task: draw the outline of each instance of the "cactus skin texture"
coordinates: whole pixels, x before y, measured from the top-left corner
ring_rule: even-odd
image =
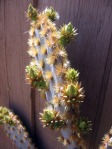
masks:
[[[67,57],[67,53],[64,47],[64,45],[68,44],[77,34],[77,32],[71,23],[65,25],[58,31],[54,22],[53,21],[57,19],[58,14],[52,7],[46,8],[43,12],[39,12],[36,16],[36,20],[30,16],[33,16],[33,12],[29,14],[29,9],[37,11],[30,5],[28,9],[27,16],[29,16],[30,22],[31,26],[29,32],[29,38],[28,42],[29,48],[28,52],[32,59],[30,65],[34,72],[33,76],[26,66],[26,78],[27,82],[40,91],[40,93],[44,93],[47,100],[46,106],[43,111],[40,115],[40,119],[43,125],[43,127],[47,127],[53,130],[61,131],[61,136],[57,139],[65,146],[69,149],[77,149],[79,148],[86,149],[86,146],[83,137],[91,128],[90,120],[89,122],[86,118],[81,118],[79,108],[84,99],[84,89],[78,81],[79,77],[79,72],[76,70],[70,67],[70,63]],[[39,83],[39,78],[40,76],[45,84],[40,87],[39,89],[38,85],[33,85]],[[34,75],[36,71],[36,76]]]
[[[99,145],[99,149],[112,149],[112,127],[107,134],[105,134],[102,140],[102,142],[100,146]]]
[[[37,149],[29,137],[28,133],[25,128],[22,124],[18,117],[11,111],[8,108],[4,107],[0,107],[0,126],[1,124],[4,128],[7,135],[13,142],[17,147],[19,149]]]

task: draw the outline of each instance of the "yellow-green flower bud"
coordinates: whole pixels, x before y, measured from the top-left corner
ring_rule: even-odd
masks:
[[[27,15],[32,21],[36,21],[37,19],[37,10],[30,4],[27,11]]]
[[[79,75],[78,71],[72,68],[68,69],[68,71],[66,72],[66,76],[65,76],[67,80],[72,81],[74,81],[78,79]]]
[[[60,32],[60,36],[59,43],[64,46],[65,45],[71,41],[74,37],[75,36],[77,35],[77,30],[75,30],[75,29],[71,23],[67,23],[69,24],[65,24],[62,28],[61,26]]]
[[[81,118],[78,123],[78,126],[81,132],[81,133],[85,134],[89,132],[91,129],[91,122],[84,118]]]
[[[78,92],[77,86],[71,83],[71,84],[67,86],[66,93],[67,96],[69,97],[73,97],[77,96]]]
[[[44,12],[51,21],[54,21],[59,18],[59,14],[51,7],[50,8],[46,8]]]
[[[54,119],[55,117],[55,113],[51,110],[44,110],[43,117],[43,119],[47,121],[48,122]]]

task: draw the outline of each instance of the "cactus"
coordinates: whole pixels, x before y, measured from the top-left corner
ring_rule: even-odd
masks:
[[[26,79],[29,85],[30,84],[32,85],[30,86],[40,89],[46,89],[47,87],[46,81],[43,79],[42,72],[41,71],[37,69],[36,65],[29,64],[31,65],[27,66],[26,67]]]
[[[59,130],[66,125],[66,122],[63,117],[59,115],[59,113],[54,110],[46,109],[44,109],[43,113],[40,113],[41,117],[40,119],[43,123],[44,125],[42,126],[47,127],[48,127],[53,130]]]
[[[112,149],[112,127],[107,134],[105,134],[102,140],[102,142],[100,146],[99,145],[99,149]]]
[[[65,45],[71,41],[71,39],[73,39],[75,35],[76,37],[77,33],[78,35],[77,30],[75,30],[72,24],[71,25],[71,21],[70,23],[63,25],[60,30],[60,37],[59,41],[61,45]]]
[[[54,21],[59,18],[59,14],[51,7],[50,8],[46,8],[44,12],[51,21]]]
[[[87,133],[90,129],[90,121],[84,118],[81,118],[79,108],[84,99],[84,90],[82,86],[78,81],[79,77],[79,72],[76,70],[70,67],[70,63],[68,59],[67,53],[64,47],[67,44],[77,35],[77,31],[71,23],[65,25],[58,31],[54,22],[53,21],[59,18],[57,12],[51,7],[40,13],[40,12],[34,15],[34,12],[38,12],[30,5],[27,12],[27,16],[29,16],[31,26],[29,32],[29,38],[28,42],[29,48],[28,52],[32,59],[31,61],[32,65],[31,67],[26,66],[26,78],[27,82],[40,91],[40,93],[44,91],[47,101],[46,107],[44,108],[43,113],[40,114],[40,119],[44,127],[49,127],[50,129],[60,131],[62,135],[57,139],[61,142],[69,149],[77,149],[81,147],[84,149],[86,146],[83,137],[83,135]],[[36,16],[35,18],[34,20],[34,16]],[[40,84],[42,85],[37,85]]]
[[[28,133],[25,128],[22,124],[18,117],[11,111],[5,107],[0,107],[0,125],[2,125],[4,127],[5,131],[7,134],[7,135],[19,149],[36,149],[35,145],[34,145],[29,137]]]

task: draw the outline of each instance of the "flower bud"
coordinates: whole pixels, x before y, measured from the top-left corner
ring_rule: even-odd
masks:
[[[73,97],[77,96],[78,92],[77,86],[76,86],[71,83],[71,84],[67,86],[66,93],[68,97]]]

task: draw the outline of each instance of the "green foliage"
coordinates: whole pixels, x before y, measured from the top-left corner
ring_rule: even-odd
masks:
[[[76,97],[78,93],[78,90],[77,85],[75,85],[71,83],[71,84],[67,86],[66,91],[66,95],[69,97]]]
[[[65,76],[67,80],[72,81],[73,81],[77,80],[79,76],[79,72],[76,70],[72,68],[69,68],[71,69],[67,69],[69,70],[67,71]]]
[[[59,18],[59,16],[57,12],[51,7],[50,8],[46,8],[44,12],[48,17],[51,21],[54,21]]]
[[[32,21],[36,21],[37,19],[37,10],[30,4],[27,11],[27,17],[31,19]]]
[[[67,23],[69,24],[65,24],[65,25],[61,27],[60,32],[60,36],[59,43],[64,46],[65,45],[71,41],[77,34],[77,30],[75,30],[75,29],[71,23]]]
[[[82,134],[87,134],[91,129],[91,122],[89,121],[85,118],[80,118],[78,123],[78,127]]]
[[[25,67],[27,68],[25,69],[26,73],[26,79],[29,85],[30,84],[32,85],[30,86],[40,89],[46,89],[47,87],[46,81],[44,79],[42,75],[42,72],[38,69],[36,65],[31,65],[31,64]]]
[[[0,124],[5,124],[14,125],[14,122],[10,114],[10,112],[7,108],[3,107],[0,107]]]

